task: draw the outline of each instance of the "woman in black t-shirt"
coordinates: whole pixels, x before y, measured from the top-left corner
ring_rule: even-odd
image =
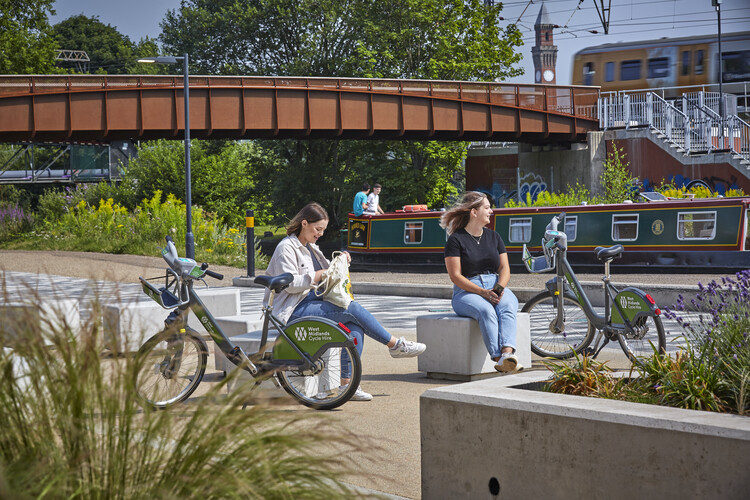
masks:
[[[507,373],[522,369],[515,355],[516,323],[518,300],[511,290],[506,288],[510,278],[510,268],[504,242],[498,233],[485,227],[490,221],[492,210],[487,196],[478,192],[467,192],[460,203],[441,216],[441,225],[449,234],[444,253],[447,271],[454,286],[452,304],[454,311],[459,315],[473,318],[478,321],[486,347],[498,371]]]

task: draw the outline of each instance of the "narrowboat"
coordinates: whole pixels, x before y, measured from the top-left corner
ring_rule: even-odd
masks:
[[[541,253],[541,241],[545,228],[553,215],[566,212],[565,225],[569,246],[568,258],[575,268],[585,272],[598,272],[602,267],[593,254],[596,247],[621,244],[626,248],[621,258],[613,262],[613,270],[620,272],[668,272],[679,273],[702,272],[731,273],[750,268],[750,238],[748,234],[750,197],[697,199],[687,198],[621,204],[507,208],[494,209],[490,227],[503,237],[513,271],[525,270],[521,261],[521,251],[525,243],[533,253]],[[380,215],[348,216],[347,247],[352,256],[352,269],[362,271],[383,271],[444,272],[443,250],[447,233],[438,224],[443,211],[399,212]]]

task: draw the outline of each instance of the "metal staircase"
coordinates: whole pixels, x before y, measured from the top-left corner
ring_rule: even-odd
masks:
[[[676,152],[685,155],[707,155],[715,153],[731,153],[732,163],[736,168],[750,172],[750,125],[733,113],[726,113],[723,120],[718,112],[720,94],[705,92],[693,92],[673,100],[666,100],[654,92],[626,93],[618,92],[601,96],[598,102],[600,125],[601,130],[616,129],[649,128],[656,138],[663,141]],[[728,106],[728,111],[736,111],[736,107]]]

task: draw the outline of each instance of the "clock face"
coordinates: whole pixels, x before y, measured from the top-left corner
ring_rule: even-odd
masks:
[[[535,81],[538,83],[541,82],[541,71],[537,70],[535,75],[536,77]]]
[[[543,74],[544,78],[545,81],[550,82],[554,79],[554,75],[553,71],[548,69],[549,70],[545,70]]]

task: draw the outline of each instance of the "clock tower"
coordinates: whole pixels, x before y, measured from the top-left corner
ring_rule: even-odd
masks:
[[[556,74],[555,70],[558,48],[553,42],[553,29],[555,25],[551,23],[545,4],[543,2],[534,26],[536,34],[536,42],[534,47],[532,47],[532,53],[535,75],[535,83],[552,84],[556,84]]]

